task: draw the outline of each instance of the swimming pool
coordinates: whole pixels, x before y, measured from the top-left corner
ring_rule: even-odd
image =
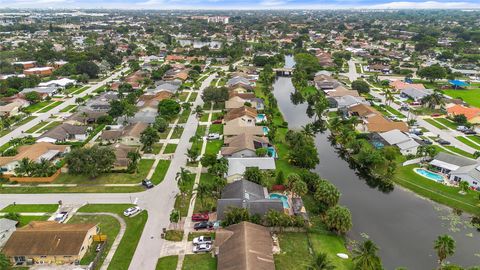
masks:
[[[271,193],[270,195],[269,193],[269,198],[272,199],[280,199],[282,202],[284,208],[290,208],[288,201],[288,200],[287,196],[275,193]]]
[[[256,120],[258,121],[256,122],[263,122],[267,120],[266,117],[266,115],[264,114],[257,114]]]
[[[277,153],[274,147],[269,147],[268,146],[267,151],[268,156],[275,158],[278,158]]]
[[[428,170],[420,168],[415,168],[414,171],[418,174],[422,176],[431,180],[433,180],[437,182],[444,182],[444,177],[441,175],[437,173],[432,172]]]
[[[263,127],[263,131],[264,135],[267,135],[269,131],[268,127],[264,126]]]

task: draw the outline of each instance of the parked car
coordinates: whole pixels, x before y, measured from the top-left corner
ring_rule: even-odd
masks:
[[[59,223],[61,223],[65,222],[68,217],[68,212],[63,211],[59,213],[55,216],[54,220]]]
[[[417,136],[423,135],[423,131],[421,129],[417,128],[413,128],[408,131],[412,134],[419,135]]]
[[[195,230],[206,229],[212,229],[213,227],[213,223],[211,222],[204,221],[202,222],[196,223],[194,224],[194,228]]]
[[[213,121],[212,120],[212,124],[222,124],[222,119],[218,119]]]
[[[389,119],[393,121],[396,121],[400,120],[397,116],[393,115],[388,116]]]
[[[438,143],[441,145],[450,145],[451,143],[450,142],[443,139],[438,139],[437,142]]]
[[[196,222],[209,221],[209,217],[208,213],[195,213],[194,215],[193,213],[191,220]]]
[[[212,249],[212,245],[208,244],[202,244],[200,245],[195,245],[193,248],[193,253],[206,252],[210,252]]]
[[[421,102],[417,101],[412,101],[414,102],[410,102],[410,105],[417,106],[421,105]]]
[[[478,133],[473,130],[469,129],[465,130],[462,132],[467,135],[474,135]]]
[[[212,244],[213,241],[211,237],[201,236],[199,237],[197,237],[193,239],[193,244],[196,245],[208,244]]]
[[[427,139],[423,139],[422,142],[427,145],[429,145],[433,144],[432,141],[431,141]]]
[[[209,135],[208,133],[207,139],[210,140],[215,140],[220,139],[220,134],[216,133],[210,133]]]
[[[465,132],[463,131],[467,130],[469,129],[465,126],[459,126],[455,129],[458,131]]]
[[[123,216],[129,217],[134,215],[140,212],[141,211],[140,207],[136,206],[132,207],[131,207],[125,210],[123,214],[125,215]]]
[[[144,179],[143,181],[142,179],[142,185],[148,189],[153,188],[154,186],[152,182],[148,179]]]
[[[442,115],[443,114],[438,113],[434,113],[430,115],[432,116],[430,117],[438,117]]]

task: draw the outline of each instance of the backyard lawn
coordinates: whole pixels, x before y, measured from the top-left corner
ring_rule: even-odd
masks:
[[[101,266],[113,244],[114,241],[120,230],[120,225],[117,219],[111,216],[105,215],[97,215],[93,216],[76,214],[67,222],[72,224],[77,223],[91,223],[98,224],[100,230],[100,234],[107,236],[106,248],[104,250],[101,257],[100,262],[95,269],[99,269]],[[87,265],[92,262],[96,255],[96,247],[98,243],[93,243],[81,261],[81,265]]]
[[[170,165],[171,161],[169,160],[160,160],[151,178],[152,183],[156,185],[162,182]]]
[[[176,270],[176,268],[178,261],[178,256],[176,255],[172,255],[174,256],[169,256],[160,258],[157,263],[156,270]]]
[[[451,89],[443,90],[444,94],[445,94],[453,98],[460,98],[464,101],[473,106],[478,107],[480,108],[480,99],[478,98],[480,95],[480,88],[475,88],[477,89],[469,89],[465,90],[459,89]]]
[[[313,258],[313,256],[309,252],[308,238],[306,233],[283,233],[278,235],[281,249],[281,253],[274,255],[275,265],[276,270],[300,270],[308,269],[309,263]]]
[[[212,257],[212,255],[208,253],[209,254],[200,254],[190,255],[192,254],[185,255],[185,258],[183,264],[182,270],[216,270],[217,268],[217,261],[216,257]]]
[[[94,179],[90,179],[83,175],[74,175],[66,173],[61,173],[59,177],[54,181],[57,184],[61,183],[64,184],[72,184],[87,185],[119,183],[126,184],[133,184],[140,183],[147,175],[149,171],[153,164],[154,160],[146,159],[140,159],[138,166],[138,173],[105,173],[101,175]]]
[[[399,167],[394,180],[399,184],[411,190],[420,195],[431,199],[437,202],[451,207],[457,209],[477,215],[480,215],[480,203],[478,199],[478,192],[470,191],[465,195],[458,194],[460,188],[454,187],[450,187],[426,178],[419,175],[412,170],[416,167],[416,165],[411,165],[407,166]]]
[[[111,261],[108,269],[112,270],[123,269],[127,269],[130,263],[135,251],[146,222],[148,218],[148,213],[145,211],[142,212],[133,217],[128,218],[124,218],[126,225],[126,231]],[[126,204],[93,204],[91,205],[86,205],[79,209],[79,212],[86,212],[90,213],[101,212],[107,212],[114,213],[123,218],[123,211],[133,205]]]

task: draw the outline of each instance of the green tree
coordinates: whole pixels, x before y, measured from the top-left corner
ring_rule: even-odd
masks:
[[[138,171],[138,164],[141,158],[141,154],[137,151],[132,151],[127,153],[127,157],[129,160],[128,166],[127,170],[130,172],[134,172],[137,173]]]
[[[140,137],[140,141],[143,145],[143,149],[147,152],[151,152],[152,150],[153,145],[158,141],[159,141],[160,137],[157,131],[157,130],[152,127],[149,126],[142,132]]]
[[[336,187],[331,183],[325,180],[320,180],[316,186],[316,190],[314,194],[314,198],[323,205],[325,209],[327,209],[335,206],[338,202],[340,197],[340,193]]]
[[[183,207],[185,197],[187,196],[190,190],[190,187],[193,181],[193,175],[186,170],[185,168],[181,167],[179,172],[177,172],[175,179],[177,182],[182,200],[182,205]]]
[[[257,167],[247,167],[243,175],[246,180],[262,185],[263,181],[263,174],[261,170]]]
[[[434,243],[434,249],[436,250],[438,258],[439,265],[439,269],[441,269],[443,265],[444,260],[449,256],[451,256],[455,253],[456,245],[455,240],[450,236],[445,234],[445,235],[438,236]]]
[[[214,187],[209,183],[204,182],[200,182],[195,189],[197,199],[201,200],[200,201],[200,204],[203,210],[206,210],[206,198],[213,197]]]
[[[199,148],[192,146],[189,150],[188,148],[186,155],[191,163],[196,162],[200,154],[200,152]]]
[[[25,94],[25,99],[31,103],[35,104],[41,100],[41,97],[39,93],[35,91],[32,91]]]
[[[353,250],[354,255],[353,260],[355,270],[382,270],[383,268],[380,257],[377,254],[378,250],[379,250],[377,246],[370,240],[366,240],[359,246]]]
[[[356,90],[360,93],[366,94],[367,93],[370,91],[370,87],[369,87],[368,83],[363,80],[354,80],[351,85],[352,89]]]
[[[434,109],[439,106],[444,105],[445,103],[443,95],[438,91],[433,91],[435,92],[431,94],[426,96],[421,99],[421,103],[432,109]]]
[[[0,270],[10,270],[12,266],[10,261],[8,257],[2,253],[0,253]]]
[[[322,252],[322,253],[317,254],[314,258],[312,264],[309,268],[311,270],[332,270],[336,269],[331,260],[329,259],[327,254]]]
[[[65,160],[70,174],[75,174],[86,175],[91,178],[95,178],[101,174],[110,171],[116,159],[115,154],[113,148],[109,147],[104,147],[94,146],[90,148],[76,148],[66,155]]]
[[[21,216],[19,213],[14,212],[10,212],[6,214],[3,217],[7,219],[14,220],[12,221],[16,221],[18,222],[20,220]]]
[[[218,103],[226,101],[229,97],[229,93],[228,88],[224,87],[217,88],[212,86],[210,86],[203,90],[202,98],[204,102],[209,102]]]
[[[175,224],[175,228],[176,227],[180,219],[180,214],[178,210],[174,209],[173,209],[170,215],[169,219],[171,223]]]
[[[90,61],[84,61],[77,63],[76,68],[77,75],[78,74],[86,74],[90,77],[88,78],[97,78],[98,76],[99,71],[99,67],[94,63]]]
[[[286,135],[285,140],[287,145],[290,150],[288,154],[288,159],[291,164],[302,168],[311,169],[315,168],[319,161],[317,150],[314,142],[312,137],[304,134],[305,133],[289,130]]]
[[[169,124],[165,119],[160,116],[158,116],[155,119],[155,123],[154,121],[153,126],[158,132],[162,133],[165,132],[169,125]]]
[[[222,221],[222,226],[226,227],[227,226],[239,223],[243,221],[248,221],[250,220],[250,216],[248,210],[243,208],[229,207],[224,213],[224,217]]]
[[[348,208],[341,206],[337,205],[328,209],[325,215],[324,221],[326,226],[330,230],[340,234],[344,234],[350,230],[352,226],[351,214]]]
[[[166,119],[171,119],[175,116],[179,114],[181,107],[179,103],[174,100],[170,99],[165,99],[161,101],[160,101],[158,105],[158,111],[159,115]]]
[[[213,165],[217,162],[217,158],[216,154],[206,153],[201,159],[200,161],[203,167],[207,167],[207,168]]]
[[[419,77],[428,79],[430,82],[434,82],[436,80],[445,78],[447,74],[446,70],[444,68],[437,64],[438,65],[432,65],[428,67],[423,68],[417,71],[417,74]]]
[[[298,196],[299,197],[301,197],[307,194],[308,191],[307,184],[301,180],[299,181],[295,181],[293,184],[292,188],[292,192]]]

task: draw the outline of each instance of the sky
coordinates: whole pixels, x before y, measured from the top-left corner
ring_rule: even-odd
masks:
[[[480,9],[480,0],[462,0],[458,1],[450,0],[436,0],[432,1],[420,0],[403,0],[399,1],[391,0],[0,0],[0,8],[79,8],[86,9],[90,8],[121,9],[203,9],[208,10],[217,9],[241,9],[245,10],[258,9]]]

